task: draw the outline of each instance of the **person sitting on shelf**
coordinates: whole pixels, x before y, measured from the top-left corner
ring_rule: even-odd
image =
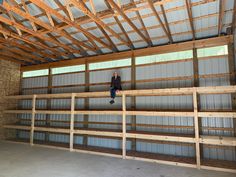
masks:
[[[112,77],[111,80],[110,91],[110,95],[112,99],[111,98],[110,104],[116,103],[115,102],[114,100],[116,96],[116,92],[117,94],[121,89],[122,91],[121,82],[121,78],[118,74],[117,72],[114,72]]]

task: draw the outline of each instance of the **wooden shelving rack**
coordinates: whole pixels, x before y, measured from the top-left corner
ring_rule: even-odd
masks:
[[[134,90],[127,90],[120,92],[117,96],[122,96],[122,110],[75,110],[75,98],[109,97],[109,92],[96,92],[74,93],[52,94],[19,95],[15,96],[7,96],[7,99],[32,99],[32,110],[5,110],[5,114],[21,114],[26,113],[31,114],[31,126],[17,125],[5,125],[4,127],[8,129],[14,129],[30,131],[30,145],[34,145],[34,132],[37,131],[69,134],[70,138],[69,147],[62,148],[72,151],[85,152],[85,153],[105,155],[127,159],[133,159],[159,163],[189,167],[201,169],[206,169],[223,171],[236,173],[236,168],[224,168],[205,165],[202,161],[200,154],[200,144],[204,144],[222,146],[236,146],[236,137],[205,136],[199,134],[199,130],[198,119],[202,117],[207,117],[232,118],[236,118],[236,112],[199,112],[197,101],[199,94],[228,94],[236,92],[236,86],[219,86],[215,87],[200,87],[182,88],[160,89]],[[181,162],[176,162],[165,160],[151,159],[140,157],[135,157],[128,154],[126,148],[126,142],[128,138],[174,142],[186,143],[190,143],[195,145],[196,152],[195,161],[193,164]],[[177,136],[151,133],[147,134],[140,132],[131,132],[126,130],[126,115],[161,116],[167,116],[174,117],[178,116],[185,117],[194,117],[194,128],[195,136]],[[145,111],[133,110],[131,111],[126,109],[126,98],[134,96],[164,96],[177,95],[193,95],[193,111],[184,112],[172,111]],[[83,135],[91,135],[122,138],[122,154],[112,154],[101,152],[95,152],[84,150],[79,150],[74,147],[74,135]],[[107,131],[83,129],[74,128],[74,117],[76,114],[87,115],[118,115],[122,116],[122,131]],[[44,127],[35,126],[35,114],[65,114],[70,115],[70,128]],[[36,110],[36,99],[54,99],[56,98],[67,98],[71,99],[71,110]],[[58,148],[60,147],[50,146],[49,147]],[[43,147],[47,145],[39,145]]]

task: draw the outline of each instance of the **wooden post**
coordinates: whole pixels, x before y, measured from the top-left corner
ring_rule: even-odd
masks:
[[[236,85],[235,66],[235,62],[234,49],[234,45],[233,43],[229,43],[228,46],[228,62],[230,78],[230,85]],[[231,96],[232,111],[236,111],[236,93],[232,93]],[[234,135],[235,138],[236,136],[236,119],[233,119]],[[235,150],[236,152],[236,147]]]
[[[194,120],[195,136],[195,140],[196,154],[196,158],[197,168],[200,169],[200,149],[199,136],[199,132],[198,111],[197,95],[197,93],[196,89],[194,89],[193,94],[193,98],[194,114]]]
[[[52,93],[52,68],[49,68],[48,79],[48,86],[47,93],[50,94]],[[45,124],[46,126],[50,126],[50,115],[48,114],[46,114],[46,119]],[[50,110],[51,108],[51,99],[46,99],[46,102],[47,110]],[[49,132],[45,132],[45,141],[49,141]]]
[[[126,98],[125,94],[122,94],[122,112],[123,110],[122,115],[122,155],[123,159],[126,159]]]
[[[135,58],[132,54],[131,63],[131,89],[134,90],[136,89],[136,71]],[[136,131],[136,115],[133,115],[131,118],[131,129],[134,131]],[[136,110],[136,98],[137,97],[133,96],[131,98],[131,108],[132,110]],[[136,139],[132,139],[131,144],[131,149],[134,151],[136,151]]]
[[[34,131],[35,117],[36,103],[36,95],[33,95],[32,104],[32,110],[31,125],[30,140],[30,145],[32,146],[33,145],[34,137]]]
[[[90,81],[89,76],[90,78],[89,73],[89,65],[86,61],[85,68],[85,92],[89,92],[89,83]],[[84,100],[84,109],[87,110],[89,109],[89,98],[86,97]],[[83,115],[84,117],[84,126],[82,127],[87,128],[88,128],[88,123],[89,115]],[[83,137],[83,145],[87,146],[88,142],[88,137],[89,136],[85,135]]]
[[[75,95],[76,94],[72,93],[71,98],[71,111],[70,126],[70,151],[73,151],[74,137],[74,118],[75,104]]]
[[[193,85],[194,87],[198,87],[200,86],[199,75],[199,66],[197,53],[197,49],[195,48],[193,48],[193,70],[194,78]],[[199,133],[201,136],[202,132],[202,120],[200,117],[198,120],[199,129]],[[200,105],[201,107],[200,100],[200,95],[197,94],[197,100],[198,110],[202,109],[201,108]],[[204,145],[200,144],[200,155],[203,156],[203,146]]]

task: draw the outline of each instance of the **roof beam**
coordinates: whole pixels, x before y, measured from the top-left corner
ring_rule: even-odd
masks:
[[[117,16],[114,16],[114,18],[117,24],[121,30],[123,35],[127,38],[126,39],[128,42],[130,49],[133,49],[131,50],[135,49],[133,44],[124,28],[121,23]],[[115,13],[109,3],[105,0],[104,1],[105,3],[110,10],[114,13]]]
[[[219,10],[218,25],[218,34],[220,37],[222,30],[224,16],[225,4],[225,0],[219,0]]]
[[[161,10],[163,14],[164,19],[166,28],[167,29],[170,40],[170,43],[173,43],[173,40],[169,26],[169,25],[165,11],[164,7],[165,6],[161,5],[160,4]]]
[[[168,38],[171,43],[173,42],[173,41],[170,35],[164,25],[160,17],[155,8],[154,4],[152,0],[147,0],[147,1],[149,5],[149,6],[155,15],[155,16],[157,20],[160,24],[164,32]]]
[[[126,15],[122,9],[112,0],[106,0],[118,13],[118,14],[124,18],[126,22],[130,25],[141,38],[148,44],[148,40],[144,35],[133,23]]]
[[[61,53],[56,50],[45,45],[41,43],[36,41],[32,41],[30,40],[26,37],[22,37],[12,32],[7,30],[8,29],[4,29],[3,27],[0,27],[0,33],[4,34],[15,39],[17,39],[21,41],[23,41],[34,46],[39,47],[43,49],[48,50],[53,53],[54,56],[57,57],[62,55]]]
[[[153,46],[153,44],[147,29],[141,16],[138,10],[137,9],[136,14],[142,26],[142,28],[143,28],[146,35],[146,37],[147,37],[149,42],[148,43],[149,47]],[[135,1],[133,0],[130,1],[134,4],[135,4]]]
[[[21,61],[7,57],[0,54],[0,60],[4,60],[16,63],[21,65],[22,64],[23,65],[27,63],[22,61]]]
[[[93,20],[96,24],[101,26],[101,28],[103,28],[109,32],[115,37],[122,42],[128,46],[130,45],[122,38],[118,35],[117,34],[114,30],[109,27],[99,18],[92,13],[82,1],[72,0],[67,0],[72,4],[79,9],[86,15]]]
[[[189,19],[189,21],[192,33],[193,39],[194,41],[196,37],[195,36],[195,31],[193,18],[192,9],[191,0],[185,0],[185,2],[186,6]]]
[[[0,49],[8,50],[9,51],[17,54],[22,56],[24,58],[21,60],[29,61],[27,62],[32,62],[32,61],[31,59],[27,59],[26,57],[31,58],[36,61],[45,62],[45,60],[40,57],[37,56],[30,53],[25,52],[21,50],[14,48],[5,46],[1,44],[0,45]]]
[[[104,36],[109,42],[112,46],[113,50],[113,52],[117,52],[118,50],[116,46],[111,39],[107,33],[100,25],[96,23],[97,26],[103,34]],[[93,0],[91,0],[89,1],[92,8],[92,12],[96,17],[97,15],[95,7]]]
[[[73,22],[69,19],[59,13],[55,10],[50,7],[41,0],[29,0],[32,2],[40,8],[45,10],[46,12],[51,14],[53,15],[62,21],[73,27],[75,27],[78,31],[83,33],[90,41],[92,43],[94,43],[94,40],[98,42],[103,46],[109,49],[111,49],[111,46],[110,46],[104,42],[100,39],[90,33],[82,28],[78,23],[74,22]]]
[[[78,53],[78,50],[76,50],[67,46],[67,45],[61,43],[53,39],[51,39],[42,35],[41,34],[31,30],[24,26],[20,24],[15,22],[16,21],[10,21],[7,19],[3,17],[0,17],[0,21],[1,21],[9,25],[13,25],[21,29],[21,30],[26,32],[36,37],[41,38],[41,39],[52,43],[57,45],[61,47],[67,51],[67,53],[69,52],[74,53]],[[31,16],[31,15],[20,10],[16,7],[12,6],[5,2],[4,1],[3,6],[8,12],[13,11],[19,15],[30,20],[35,20],[35,18]],[[42,22],[41,25],[46,23]],[[39,19],[38,21],[40,21]],[[44,25],[43,26],[44,28]]]

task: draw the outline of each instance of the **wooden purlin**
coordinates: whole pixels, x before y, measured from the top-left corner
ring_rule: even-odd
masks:
[[[193,38],[194,41],[196,37],[195,36],[195,31],[193,19],[192,9],[192,5],[190,0],[185,0],[185,2],[188,14],[189,20],[190,25]]]

